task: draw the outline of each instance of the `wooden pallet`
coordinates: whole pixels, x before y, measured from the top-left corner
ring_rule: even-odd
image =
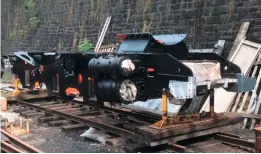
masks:
[[[99,50],[97,51],[100,53],[110,53],[115,52],[116,45],[112,44],[110,45],[105,45],[101,46]]]
[[[236,98],[230,110],[232,112],[243,113],[254,114],[258,114],[259,112],[261,100],[260,90],[261,86],[261,81],[260,83],[261,77],[261,64],[260,66],[261,60],[261,54],[259,54],[259,56],[251,68],[251,72],[250,72],[249,76],[254,77],[257,79],[256,84],[254,89],[250,92],[239,93]],[[253,129],[256,124],[257,119],[253,119],[245,118],[243,128],[246,128],[249,121],[250,122],[251,122],[249,126],[250,126],[250,129]]]

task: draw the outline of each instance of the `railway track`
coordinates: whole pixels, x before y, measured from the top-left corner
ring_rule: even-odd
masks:
[[[16,137],[3,130],[1,130],[1,152],[8,153],[41,153],[43,152],[39,150],[23,141]]]
[[[64,131],[68,131],[84,129],[91,127],[101,129],[109,133],[113,137],[106,140],[106,144],[116,147],[121,147],[126,152],[143,152],[148,150],[151,151],[164,148],[169,149],[173,152],[189,152],[189,143],[197,138],[202,139],[207,141],[202,145],[208,144],[208,140],[215,140],[221,143],[227,144],[235,147],[239,147],[247,150],[248,151],[254,151],[255,143],[247,141],[241,139],[237,136],[229,134],[220,134],[219,129],[222,127],[215,128],[215,127],[202,131],[198,131],[191,134],[186,134],[175,137],[175,139],[168,140],[164,139],[157,142],[151,141],[152,146],[145,144],[144,140],[140,141],[141,137],[137,133],[137,128],[141,128],[151,124],[157,121],[161,118],[160,115],[148,112],[141,111],[124,107],[111,107],[107,105],[100,109],[95,109],[78,101],[71,101],[65,102],[55,98],[41,98],[32,100],[20,101],[18,100],[10,104],[9,108],[27,118],[36,118],[40,124],[45,124],[52,127],[59,127]]]

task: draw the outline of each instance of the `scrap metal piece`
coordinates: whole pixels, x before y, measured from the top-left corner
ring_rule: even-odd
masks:
[[[242,74],[236,74],[238,82],[229,88],[228,87],[228,91],[240,92],[244,92],[253,90],[255,86],[256,82],[256,78],[252,77],[248,77],[244,76],[243,72]]]
[[[187,35],[185,34],[170,34],[168,35],[152,35],[152,36],[154,39],[159,41],[163,43],[161,44],[168,45],[174,45],[182,41],[186,38]]]
[[[35,60],[29,55],[28,54],[27,52],[23,51],[17,51],[19,52],[14,52],[14,55],[18,57],[28,63],[32,65],[33,66],[37,65],[36,64]]]
[[[171,80],[169,81],[169,85],[170,93],[177,99],[183,99],[194,98],[196,95],[196,78],[192,77],[188,77],[188,82],[183,81]]]

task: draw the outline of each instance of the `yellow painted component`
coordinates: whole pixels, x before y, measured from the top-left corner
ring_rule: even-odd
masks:
[[[13,84],[15,89],[13,93],[12,92],[12,96],[17,96],[20,92],[18,88],[19,86],[20,80],[16,77],[15,76],[14,83]]]
[[[162,94],[162,110],[163,114],[166,114],[167,112],[167,106],[168,108],[167,103],[167,95],[165,91],[163,91]]]

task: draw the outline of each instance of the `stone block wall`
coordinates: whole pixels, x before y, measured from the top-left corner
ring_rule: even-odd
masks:
[[[186,41],[190,48],[211,48],[220,39],[226,39],[225,52],[229,51],[237,34],[241,23],[245,21],[250,21],[250,26],[247,37],[250,41],[261,42],[261,0],[2,0],[1,9],[1,42],[2,40],[1,49],[3,54],[19,50],[36,51],[71,51],[76,48],[83,38],[91,40],[95,45],[107,17],[111,15],[112,19],[106,35],[103,44],[109,44],[117,42],[116,34],[123,33],[150,32],[154,34],[184,33],[188,34]]]

